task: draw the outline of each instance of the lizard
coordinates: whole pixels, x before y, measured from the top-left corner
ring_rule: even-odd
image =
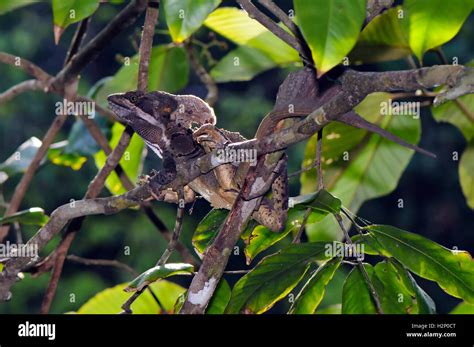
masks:
[[[170,182],[176,177],[176,167],[178,162],[192,159],[216,149],[223,149],[229,143],[246,141],[238,132],[232,132],[215,127],[216,117],[212,108],[200,98],[190,95],[176,95],[160,91],[150,92],[131,91],[124,93],[113,94],[108,97],[109,106],[121,121],[131,126],[153,152],[163,159],[163,169],[157,173],[160,186]],[[265,116],[256,133],[256,140],[261,139],[282,128],[285,119],[305,116],[326,102],[339,92],[337,88],[321,92],[312,70],[306,68],[290,74],[280,87],[273,110]],[[246,161],[237,165],[229,164],[220,165],[210,172],[197,178],[184,187],[185,201],[192,201],[197,193],[208,201],[215,208],[231,209],[242,185],[250,165]],[[257,222],[276,232],[285,228],[288,206],[288,182],[286,166],[286,156],[282,155],[277,167],[273,181],[267,183],[272,198],[264,196],[253,217]],[[425,154],[433,154],[405,141],[354,113],[350,113],[339,117],[338,121],[374,132],[401,145]],[[177,203],[178,195],[175,191],[166,190],[153,194],[156,198],[169,202]]]
[[[164,185],[172,181],[176,176],[176,167],[179,162],[190,160],[218,148],[223,148],[226,143],[244,141],[244,137],[239,134],[214,127],[216,119],[213,109],[203,100],[191,95],[175,95],[160,91],[146,93],[138,91],[131,91],[124,93],[119,93],[108,96],[108,102],[112,110],[122,122],[132,127],[150,149],[163,160],[163,168],[157,172],[157,180],[160,185]],[[185,201],[190,202],[197,193],[211,203],[212,207],[219,209],[231,209],[240,189],[243,180],[237,180],[235,174],[238,168],[231,164],[223,164],[206,174],[200,176],[184,187]],[[288,197],[287,185],[286,166],[281,165],[281,174],[272,184],[272,199],[265,197],[253,216],[256,221],[274,231],[279,231],[285,228]],[[178,203],[178,194],[173,191],[167,190],[153,193],[156,198],[169,202]],[[192,127],[199,126],[198,130],[193,132]]]

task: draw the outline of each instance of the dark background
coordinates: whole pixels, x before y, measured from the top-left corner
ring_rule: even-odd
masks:
[[[449,248],[455,247],[474,253],[474,213],[466,204],[458,179],[458,162],[452,160],[453,150],[462,153],[467,143],[458,129],[446,123],[435,123],[428,109],[422,112],[423,133],[420,146],[438,154],[436,161],[416,153],[394,192],[389,195],[365,203],[358,214],[376,223],[388,224],[423,235]],[[139,271],[144,271],[154,264],[166,245],[163,238],[140,211],[128,210],[112,216],[89,216],[71,249],[71,253],[90,258],[119,259]],[[75,25],[68,28],[57,47],[53,40],[51,7],[49,3],[38,3],[0,16],[0,51],[20,56],[34,62],[51,74],[58,72],[62,65]],[[252,137],[260,120],[270,110],[279,85],[286,75],[286,71],[273,69],[260,75],[251,82],[219,84],[220,97],[216,107],[219,126]],[[58,96],[35,92],[29,92],[0,106],[0,162],[9,157],[21,143],[34,136],[41,139],[55,116],[54,102],[61,100]],[[36,175],[22,204],[22,208],[42,206],[48,214],[72,198],[80,199],[97,170],[90,158],[80,171],[48,164],[42,166]],[[93,295],[101,290],[129,280],[130,276],[114,268],[88,267],[66,262],[51,312],[60,313],[76,310]],[[119,56],[131,56],[136,54],[131,41],[139,41],[141,18],[135,25],[110,43],[100,56],[83,71],[78,92],[85,94],[95,82],[104,77],[113,75],[120,67]],[[0,313],[37,313],[49,279],[47,274],[33,280],[29,275],[13,288],[14,297],[10,302],[0,304]],[[474,19],[472,15],[455,39],[443,47],[447,57],[458,56],[460,64],[468,63],[474,50]],[[442,292],[435,283],[419,279],[419,283],[433,298],[437,305],[438,312],[447,313],[460,301]],[[86,39],[89,39],[111,20],[123,6],[103,4],[93,16]],[[190,246],[190,238],[198,221],[210,210],[206,201],[197,201],[193,214],[185,218],[183,242]],[[23,72],[10,66],[0,64],[0,90],[4,91],[13,85],[28,78]],[[154,209],[171,229],[174,223],[175,207],[156,202]],[[290,172],[299,168],[304,152],[304,142],[289,149]],[[180,93],[192,93],[204,98],[206,90],[191,72],[189,85]],[[338,301],[343,277],[339,276],[330,287],[325,304]],[[20,178],[19,174],[7,181],[1,189],[8,200]],[[373,70],[409,68],[404,61],[367,67]],[[232,255],[228,269],[244,269],[244,257]],[[66,139],[74,120],[71,116],[55,141]],[[149,154],[145,168],[159,167],[160,162]],[[156,34],[154,45],[169,42],[169,36]],[[24,226],[23,230],[25,239],[30,238],[37,228]],[[284,312],[288,304],[282,301],[270,312]],[[428,53],[425,59],[426,64],[438,63],[435,55]],[[292,195],[298,194],[298,180],[292,180]],[[206,41],[207,30],[201,28],[197,36]],[[399,198],[404,198],[405,206],[402,210],[396,206]],[[124,246],[131,247],[131,256],[123,255]],[[283,8],[289,9],[291,1],[279,1]],[[230,285],[237,280],[239,276],[227,276]],[[76,303],[69,303],[70,293],[75,293]],[[46,250],[50,252],[59,240],[55,239]],[[214,49],[215,59],[226,52]],[[161,12],[160,17],[160,29],[166,29]],[[231,5],[234,1],[224,1],[224,5]],[[174,255],[171,260],[179,260],[179,256]]]

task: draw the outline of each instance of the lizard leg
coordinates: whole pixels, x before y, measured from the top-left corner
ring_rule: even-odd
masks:
[[[233,141],[227,137],[227,133],[211,124],[205,124],[193,133],[195,139],[205,150],[208,153],[216,149],[224,149],[226,144]],[[214,168],[214,173],[220,187],[225,191],[238,191],[239,189],[238,185],[235,179],[236,168],[231,164],[224,164]]]
[[[154,197],[159,196],[163,188],[163,186],[169,183],[174,180],[177,174],[176,167],[176,163],[171,153],[165,152],[163,155],[163,162],[162,169],[160,170],[151,178],[150,183],[151,192]]]
[[[271,186],[272,195],[271,199],[267,197],[263,197],[258,210],[252,216],[261,224],[267,227],[274,232],[281,232],[285,227],[287,218],[288,206],[288,196],[289,198],[286,158],[284,157],[279,164],[279,174],[273,182]]]

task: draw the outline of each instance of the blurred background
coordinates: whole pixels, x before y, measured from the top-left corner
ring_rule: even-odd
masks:
[[[466,143],[460,131],[449,123],[439,123],[434,120],[429,110],[422,110],[422,137],[420,146],[438,154],[436,161],[416,153],[403,174],[395,191],[386,196],[365,203],[357,214],[375,223],[388,224],[423,235],[449,248],[456,247],[474,253],[474,213],[467,205],[459,184],[458,161],[452,161],[452,152],[463,153]],[[88,258],[118,259],[140,272],[153,266],[167,243],[140,210],[127,210],[115,215],[87,217],[85,224],[72,246],[70,253]],[[54,45],[51,6],[46,2],[40,2],[5,14],[0,17],[0,51],[23,57],[37,64],[51,74],[57,73],[62,66],[75,25],[66,30],[58,45]],[[232,131],[238,131],[248,138],[252,137],[260,121],[272,107],[278,87],[288,73],[287,69],[273,69],[261,74],[251,81],[219,84],[219,98],[215,108],[219,126]],[[41,139],[55,116],[55,102],[62,100],[58,96],[39,92],[28,92],[0,106],[0,162],[4,161],[25,141],[33,136]],[[22,205],[22,209],[37,206],[42,207],[48,215],[57,207],[74,199],[80,199],[97,171],[94,161],[89,158],[79,171],[46,162],[35,176]],[[101,290],[129,280],[131,275],[114,268],[89,267],[66,261],[51,313],[62,313],[76,310],[93,295]],[[79,94],[86,94],[98,80],[115,74],[122,65],[122,58],[136,54],[135,42],[139,42],[141,18],[135,25],[110,43],[97,59],[87,66],[81,76]],[[49,273],[33,279],[28,275],[14,287],[14,297],[10,302],[0,304],[0,313],[37,313],[49,279]],[[458,56],[460,64],[465,64],[472,58],[474,50],[474,17],[472,14],[455,39],[443,47],[447,57]],[[191,236],[198,222],[210,209],[209,204],[201,199],[196,202],[192,216],[186,215],[182,238],[183,243],[192,251]],[[123,5],[101,4],[90,23],[86,41],[102,28],[119,12]],[[438,313],[448,313],[459,301],[441,291],[435,283],[418,279],[419,283],[436,302]],[[13,85],[28,78],[23,72],[11,66],[0,64],[0,90],[4,91]],[[171,230],[175,219],[175,207],[162,203],[153,203],[154,210]],[[289,172],[298,170],[303,159],[305,144],[301,143],[288,150],[290,162]],[[205,97],[206,89],[191,71],[188,85],[181,92]],[[343,276],[332,281],[325,303],[334,303],[340,300]],[[405,60],[363,67],[368,70],[409,69]],[[15,175],[0,186],[1,192],[8,202],[21,175]],[[169,36],[163,33],[166,29],[162,12],[153,44],[170,42]],[[228,270],[245,269],[245,258],[242,251],[239,255],[232,255]],[[75,120],[71,116],[55,141],[67,139]],[[160,166],[159,160],[150,152],[145,161],[144,172]],[[34,226],[21,226],[26,240],[38,230]],[[289,304],[283,300],[273,308],[271,312],[285,312]],[[209,41],[207,29],[201,28],[196,36],[204,42]],[[427,66],[438,62],[436,55],[428,52],[425,59]],[[291,181],[291,194],[297,195],[300,187],[297,178]],[[215,59],[224,56],[227,51],[215,47],[211,51]],[[240,276],[226,274],[226,278],[232,286]],[[189,279],[179,277],[171,280],[187,286]],[[47,248],[45,255],[53,249],[58,241],[57,237]],[[289,9],[292,1],[280,1],[282,8]],[[397,208],[398,198],[404,198],[404,208]],[[234,6],[234,1],[224,1],[223,5]],[[130,255],[125,255],[123,249],[130,246]],[[75,302],[70,301],[70,293],[75,294]],[[181,260],[176,253],[171,260]],[[104,188],[103,196],[109,194]]]

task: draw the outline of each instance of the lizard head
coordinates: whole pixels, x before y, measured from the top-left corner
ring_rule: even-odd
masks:
[[[206,123],[215,123],[215,116],[213,110],[202,99],[189,95],[175,95],[159,91],[147,93],[139,91],[132,91],[124,93],[113,94],[108,97],[108,102],[112,110],[122,122],[132,127],[152,150],[161,157],[164,150],[170,150],[179,155],[185,154],[193,148],[192,137],[190,128],[195,122],[199,125]]]

